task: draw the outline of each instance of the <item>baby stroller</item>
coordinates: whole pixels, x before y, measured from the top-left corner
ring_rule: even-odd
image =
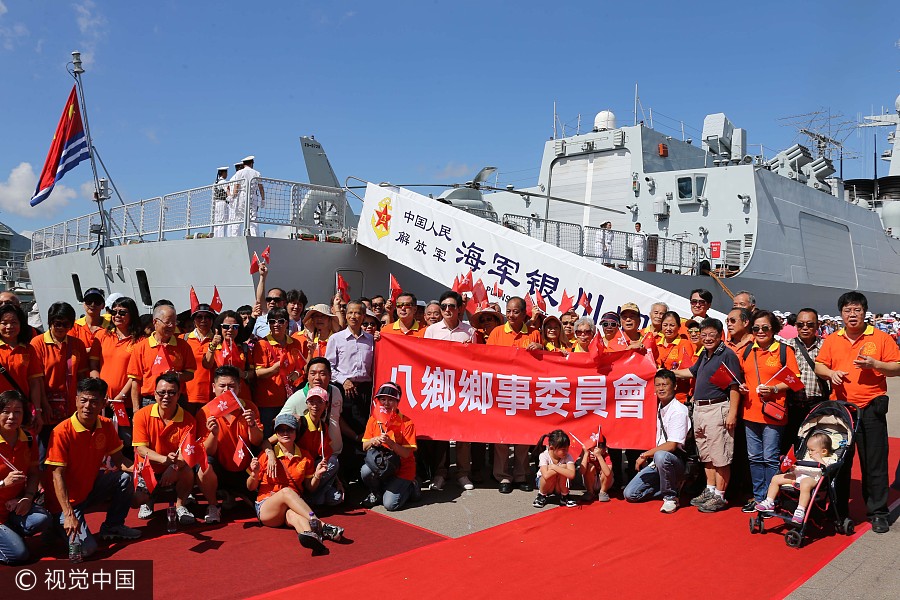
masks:
[[[782,520],[788,528],[784,534],[785,542],[789,547],[798,548],[803,544],[810,523],[821,530],[825,519],[831,519],[838,534],[851,535],[854,531],[854,522],[849,518],[842,518],[837,509],[835,479],[842,468],[851,468],[850,464],[845,465],[845,459],[853,444],[856,433],[855,405],[840,401],[826,401],[818,404],[810,412],[800,427],[793,451],[796,458],[795,469],[812,476],[822,473],[814,488],[802,523],[798,525],[792,521],[794,511],[798,504],[799,492],[793,485],[782,485],[776,500],[776,510],[765,515],[760,513],[750,519],[750,533],[765,533],[764,517],[773,517]],[[806,460],[807,441],[814,433],[824,433],[831,438],[835,462],[827,466],[813,460]]]

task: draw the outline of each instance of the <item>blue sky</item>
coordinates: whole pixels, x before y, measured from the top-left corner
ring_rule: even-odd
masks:
[[[91,175],[86,162],[67,175],[48,200],[35,210],[27,205],[72,81],[64,69],[73,49],[86,57],[86,93],[94,142],[127,202],[211,183],[215,168],[254,153],[263,175],[290,180],[307,180],[297,137],[313,133],[323,144],[340,179],[352,174],[369,180],[408,183],[465,181],[487,163],[499,167],[501,183],[534,184],[544,141],[552,134],[552,106],[572,127],[579,112],[588,126],[599,109],[612,108],[621,123],[630,123],[635,82],[639,82],[643,107],[654,111],[657,129],[665,130],[664,114],[699,130],[705,113],[725,112],[736,125],[748,129],[750,144],[765,144],[768,156],[794,142],[797,135],[778,118],[829,108],[849,119],[891,106],[900,91],[900,7],[890,0],[731,3],[717,2],[383,2],[129,2],[0,0],[0,109],[5,116],[0,154],[0,219],[19,231],[31,230],[92,210],[84,195]],[[845,178],[872,174],[872,129],[863,137],[853,132],[846,142],[868,156],[845,164]],[[878,149],[887,148],[881,130]]]

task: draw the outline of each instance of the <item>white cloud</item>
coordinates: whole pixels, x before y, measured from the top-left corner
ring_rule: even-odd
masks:
[[[98,44],[106,35],[106,27],[108,22],[105,16],[96,12],[96,4],[91,0],[85,0],[81,3],[72,4],[76,14],[76,22],[82,37],[79,41],[81,45],[82,60],[85,66],[93,65]]]
[[[29,203],[36,187],[38,178],[31,164],[27,162],[22,162],[11,171],[5,182],[0,181],[0,211],[10,213],[29,218],[48,218],[64,207],[73,199],[78,196],[76,191],[63,185],[57,184],[47,199],[35,207],[31,207]]]
[[[434,177],[440,180],[449,179],[458,179],[470,175],[474,176],[475,168],[467,164],[459,164],[451,161],[446,165],[435,173],[434,172]]]
[[[81,185],[79,189],[81,197],[85,199],[92,200],[95,190],[93,179],[85,182]]]
[[[21,41],[28,36],[29,31],[25,25],[19,22],[14,22],[9,24],[0,23],[0,47],[9,51],[13,50],[19,41]],[[0,19],[9,11],[5,4],[0,0]]]
[[[266,230],[265,235],[266,237],[275,238],[285,239],[289,239],[291,234],[294,232],[294,228],[289,226],[278,226]]]
[[[2,0],[0,0],[0,16],[1,16],[7,13],[8,11],[7,7],[5,5]]]

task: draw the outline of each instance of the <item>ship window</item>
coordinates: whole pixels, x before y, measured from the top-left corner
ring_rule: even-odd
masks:
[[[705,182],[706,176],[697,176],[695,179],[695,183],[696,195],[700,199],[703,195],[705,186]]]
[[[72,280],[74,288],[76,298],[79,302],[83,302],[83,294],[80,282],[80,279],[78,275],[73,273],[72,276]]]
[[[142,301],[145,306],[151,306],[153,304],[146,272],[143,270],[136,270],[135,273],[137,280]]]
[[[692,177],[681,177],[677,179],[678,197],[680,200],[689,199],[693,198],[693,192]]]

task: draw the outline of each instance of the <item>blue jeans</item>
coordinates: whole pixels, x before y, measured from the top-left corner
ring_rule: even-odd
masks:
[[[361,479],[368,489],[377,495],[382,493],[382,505],[389,511],[399,510],[411,497],[416,498],[421,494],[414,480],[408,480],[393,476],[384,481],[372,472],[365,463],[361,468]]]
[[[5,524],[0,525],[0,564],[15,564],[27,561],[29,556],[27,548],[22,538],[34,535],[46,529],[51,524],[51,518],[48,512],[39,506],[32,506],[30,510],[24,517],[11,512]]]
[[[123,525],[126,517],[130,509],[134,490],[131,474],[126,472],[116,471],[105,471],[99,473],[90,492],[85,500],[72,508],[81,527],[77,535],[81,541],[83,557],[91,556],[97,549],[97,542],[89,530],[84,518],[84,512],[90,507],[110,500],[104,524],[112,526]],[[60,525],[64,525],[64,516],[61,512],[57,517]]]
[[[625,500],[631,502],[636,502],[652,498],[676,499],[684,474],[685,466],[682,460],[673,453],[661,450],[654,453],[653,458],[654,465],[644,467],[626,486],[623,492]]]
[[[780,444],[783,427],[761,423],[745,421],[746,441],[754,499],[759,503],[766,498],[768,487],[773,477],[779,472],[780,464]]]
[[[333,454],[328,460],[328,466],[326,471],[320,480],[318,486],[315,491],[309,494],[307,499],[310,505],[318,505],[335,506],[339,504],[343,501],[343,493],[336,487],[335,483],[338,475],[339,465],[338,456]]]

